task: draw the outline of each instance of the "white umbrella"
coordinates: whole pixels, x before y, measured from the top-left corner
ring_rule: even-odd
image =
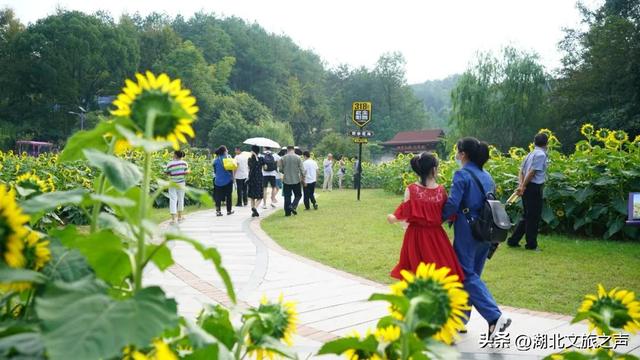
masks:
[[[260,146],[261,147],[268,147],[273,149],[277,149],[280,148],[280,144],[270,139],[262,137],[254,137],[256,138],[251,138],[244,141],[244,144]]]

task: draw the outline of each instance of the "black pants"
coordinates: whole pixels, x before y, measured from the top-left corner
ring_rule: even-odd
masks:
[[[316,181],[312,183],[307,183],[303,188],[304,197],[303,199],[304,205],[307,210],[310,209],[310,203],[315,205],[316,204],[316,200],[314,194],[316,185]]]
[[[215,185],[214,188],[214,195],[216,208],[217,212],[221,210],[221,202],[225,200],[227,212],[232,212],[232,200],[233,184],[233,180],[228,184],[223,186],[219,186]]]
[[[285,215],[290,215],[292,209],[296,210],[295,209],[298,205],[302,197],[301,185],[300,183],[294,184],[283,184],[284,201],[284,205]],[[292,191],[295,196],[292,203],[291,199]]]
[[[543,189],[544,185],[540,184],[529,183],[525,190],[522,199],[524,211],[523,217],[517,225],[511,237],[508,242],[511,245],[517,245],[524,235],[526,235],[526,249],[536,249],[538,245],[537,240],[538,231],[543,207]]]
[[[246,206],[248,203],[248,183],[247,179],[236,179],[237,201],[236,206],[240,206],[244,204]]]

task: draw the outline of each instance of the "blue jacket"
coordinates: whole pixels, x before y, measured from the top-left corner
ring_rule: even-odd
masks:
[[[463,167],[473,172],[478,178],[486,191],[479,189],[476,183],[470,174],[465,170],[461,169],[455,172],[452,183],[448,199],[443,209],[443,219],[445,220],[456,214],[459,220],[466,219],[462,209],[469,208],[469,214],[473,217],[477,217],[484,201],[486,192],[494,192],[495,185],[491,175],[477,166],[473,162],[469,162]],[[456,227],[460,223],[456,220]]]
[[[233,176],[232,172],[224,169],[223,157],[218,156],[213,162],[214,175],[215,177],[214,182],[215,186],[225,186],[233,181]]]

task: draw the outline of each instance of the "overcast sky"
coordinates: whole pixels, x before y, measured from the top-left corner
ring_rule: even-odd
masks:
[[[410,84],[432,79],[443,78],[451,74],[463,72],[478,50],[497,50],[506,45],[513,45],[519,48],[536,51],[540,56],[542,62],[550,71],[558,67],[561,55],[556,48],[563,35],[562,28],[579,26],[580,17],[573,0],[367,0],[329,0],[317,1],[283,0],[106,0],[99,1],[79,0],[0,0],[0,4],[13,8],[22,22],[29,23],[53,13],[59,7],[92,13],[98,10],[106,10],[117,18],[120,14],[139,12],[144,15],[152,11],[166,12],[171,15],[181,14],[187,16],[201,10],[227,16],[233,15],[258,23],[271,32],[287,35],[303,48],[315,51],[330,66],[345,63],[351,65],[372,67],[380,54],[390,51],[402,51],[407,61],[407,77]],[[602,0],[585,0],[586,4],[592,8],[600,4]]]

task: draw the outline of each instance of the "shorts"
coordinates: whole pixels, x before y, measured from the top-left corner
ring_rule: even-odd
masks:
[[[283,184],[282,179],[278,178],[276,180],[276,184],[279,189],[282,189],[283,188]]]
[[[263,187],[265,188],[269,186],[269,185],[273,188],[277,187],[276,186],[276,177],[274,176],[263,176]]]

